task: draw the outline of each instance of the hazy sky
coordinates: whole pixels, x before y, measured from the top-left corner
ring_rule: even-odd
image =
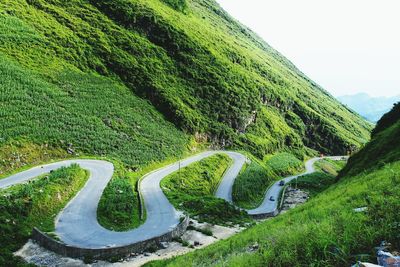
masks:
[[[400,94],[400,0],[260,0],[217,0],[232,16],[251,28],[271,45],[283,54],[312,79],[336,96],[361,92],[365,92],[374,96],[391,96]]]

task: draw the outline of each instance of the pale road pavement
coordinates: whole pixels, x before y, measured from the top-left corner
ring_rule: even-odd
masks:
[[[170,232],[178,225],[183,214],[175,209],[165,196],[160,187],[160,181],[165,177],[183,167],[218,153],[223,153],[232,158],[233,163],[225,173],[215,195],[232,203],[232,187],[235,180],[246,161],[246,157],[240,153],[225,151],[207,151],[180,161],[147,174],[142,180],[140,186],[142,198],[144,202],[147,216],[145,223],[133,230],[122,232],[116,232],[105,229],[97,222],[97,207],[104,189],[112,177],[114,170],[113,165],[107,161],[95,160],[68,160],[35,167],[30,169],[0,180],[0,189],[26,182],[61,167],[69,166],[74,163],[89,171],[90,176],[85,186],[66,206],[57,217],[55,231],[61,241],[69,245],[82,248],[98,248],[124,246],[146,240]],[[267,213],[277,209],[277,203],[269,200],[271,195],[278,199],[281,188],[278,181],[267,191],[263,202],[258,208],[248,211],[250,215]],[[321,158],[315,158],[306,162],[306,172],[301,175],[313,172],[313,163]],[[299,175],[285,178],[285,183],[295,178]],[[335,159],[342,157],[330,157]]]

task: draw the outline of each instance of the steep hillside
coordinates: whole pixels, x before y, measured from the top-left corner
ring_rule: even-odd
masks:
[[[340,176],[357,173],[375,168],[381,167],[388,163],[400,160],[400,103],[397,103],[390,112],[386,113],[378,122],[372,133],[372,140],[360,151],[350,158],[348,164],[342,171]]]
[[[270,220],[261,223],[240,233],[233,237],[210,246],[176,258],[159,262],[150,263],[146,266],[325,266],[349,266],[359,260],[372,262],[376,261],[376,247],[384,240],[392,244],[392,250],[400,250],[400,203],[399,199],[400,181],[400,152],[399,138],[400,120],[396,109],[385,117],[393,119],[392,123],[386,124],[360,152],[350,158],[348,166],[342,173],[342,179],[335,183],[334,179],[321,177],[316,177],[316,173],[299,179],[300,186],[305,189],[311,180],[321,179],[318,184],[311,184],[312,198],[304,205]],[[332,185],[326,189],[324,183]]]
[[[71,0],[3,0],[0,4],[0,81],[1,115],[0,150],[9,164],[2,163],[3,172],[23,164],[11,164],[16,157],[21,161],[34,162],[32,154],[38,147],[50,158],[66,156],[65,152],[116,158],[128,165],[136,167],[173,156],[179,156],[189,143],[189,135],[195,136],[198,142],[209,141],[217,145],[246,149],[261,158],[268,153],[289,148],[303,155],[305,146],[325,153],[342,154],[359,146],[368,140],[371,126],[360,117],[343,106],[299,71],[290,62],[250,31],[235,21],[212,0]],[[27,154],[20,155],[22,147]]]

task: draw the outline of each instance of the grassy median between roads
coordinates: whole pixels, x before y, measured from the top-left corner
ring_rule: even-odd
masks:
[[[217,224],[235,224],[248,220],[247,214],[236,208],[224,200],[216,198],[214,194],[217,189],[226,170],[231,165],[232,161],[227,155],[221,154],[217,154],[192,164],[168,176],[162,180],[161,185],[162,189],[169,199],[177,209],[186,211],[191,216],[199,220]]]
[[[276,174],[282,177],[289,175],[295,174],[299,173],[304,170],[304,163],[292,154],[286,152],[282,152],[274,155],[269,155],[263,158],[267,166],[271,168]]]
[[[232,191],[232,195],[234,203],[240,207],[249,209],[254,208],[260,204],[264,198],[265,193],[266,189],[270,186],[272,182],[276,180],[278,177],[271,169],[266,166],[260,161],[253,157],[250,163],[246,164],[236,179]]]
[[[49,174],[44,175],[37,179],[29,183],[14,186],[8,189],[0,190],[0,228],[0,266],[21,266],[25,264],[18,258],[13,256],[13,252],[17,250],[27,241],[31,234],[33,227],[37,227],[41,230],[50,233],[54,231],[54,221],[56,216],[84,185],[88,177],[88,173],[82,169],[77,165],[72,165],[71,167],[59,169]]]

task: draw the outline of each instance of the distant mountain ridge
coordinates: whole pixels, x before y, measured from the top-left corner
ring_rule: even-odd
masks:
[[[346,105],[350,108],[355,111],[368,120],[372,122],[377,122],[382,116],[384,114],[391,110],[391,109],[396,102],[400,101],[400,95],[395,96],[391,97],[372,97],[365,93],[357,93],[359,94],[341,96],[337,98],[339,101]]]

